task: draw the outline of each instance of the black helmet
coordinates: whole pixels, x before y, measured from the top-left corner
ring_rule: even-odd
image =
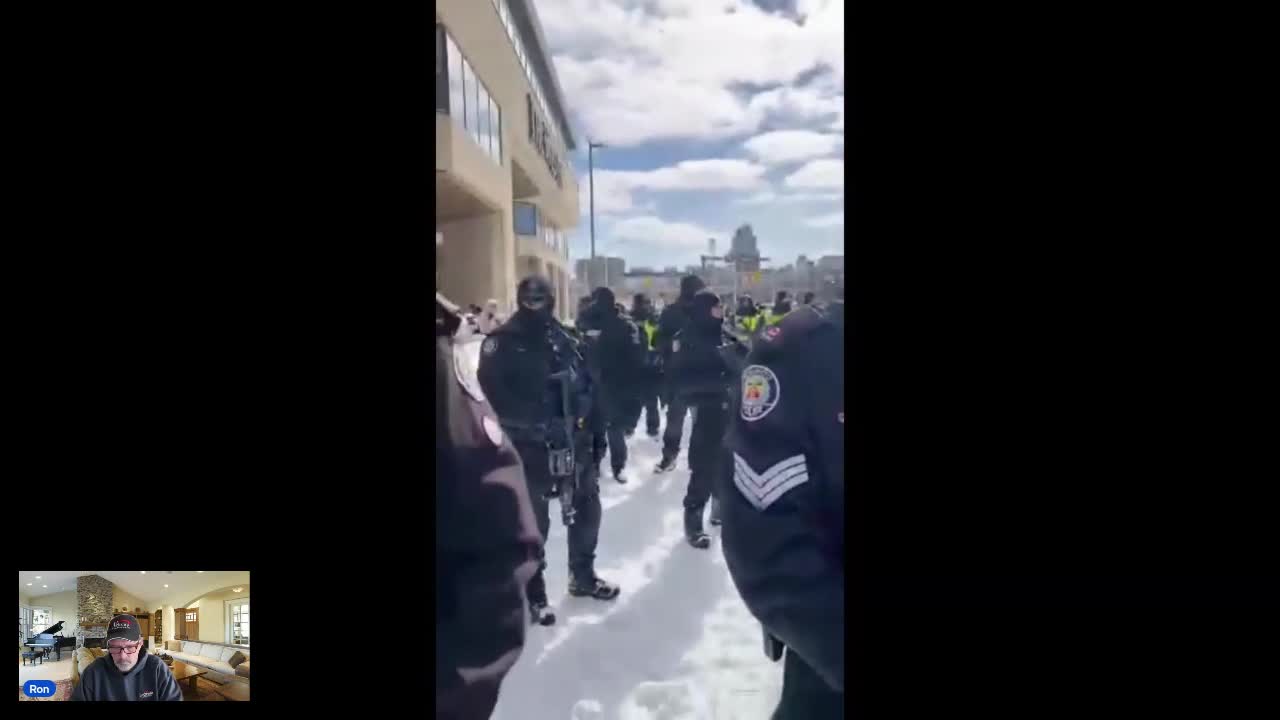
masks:
[[[590,295],[592,304],[604,307],[613,307],[616,303],[616,296],[608,287],[597,287]]]
[[[699,291],[705,288],[705,283],[701,278],[696,275],[687,275],[681,279],[680,286],[680,295],[681,299],[689,300]]]
[[[517,287],[517,302],[521,310],[545,317],[549,317],[553,315],[555,304],[555,298],[550,282],[545,278],[539,275],[531,275],[521,280]]]
[[[703,289],[696,292],[693,296],[691,302],[690,320],[697,327],[719,327],[722,323],[724,318],[713,315],[713,310],[721,305],[721,301],[718,295],[708,289]]]

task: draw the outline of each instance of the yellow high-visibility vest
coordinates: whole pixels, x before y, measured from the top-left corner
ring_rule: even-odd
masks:
[[[651,350],[655,348],[655,340],[657,329],[657,325],[646,319],[641,326],[646,335],[647,341],[647,348]]]

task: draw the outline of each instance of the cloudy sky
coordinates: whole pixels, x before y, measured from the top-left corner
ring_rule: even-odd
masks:
[[[589,256],[587,138],[609,145],[595,152],[596,254],[623,256],[629,267],[696,264],[710,237],[718,238],[717,251],[726,251],[733,229],[746,221],[754,227],[763,254],[780,266],[803,254],[813,257],[843,252],[844,150],[844,0],[539,0],[536,5],[568,103],[578,149],[572,158],[581,187],[582,221],[571,237],[571,259]]]

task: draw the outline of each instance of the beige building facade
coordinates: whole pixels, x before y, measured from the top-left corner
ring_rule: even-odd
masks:
[[[483,303],[493,297],[505,313],[515,309],[515,287],[520,278],[535,273],[548,277],[555,291],[558,316],[572,315],[567,234],[579,221],[578,188],[569,156],[575,145],[563,97],[532,0],[436,0],[436,70],[436,289],[456,304]]]

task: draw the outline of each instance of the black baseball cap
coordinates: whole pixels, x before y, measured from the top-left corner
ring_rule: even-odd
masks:
[[[137,620],[133,615],[125,614],[121,614],[113,617],[108,625],[107,641],[114,638],[121,638],[136,642],[141,640],[141,635],[139,626]]]

